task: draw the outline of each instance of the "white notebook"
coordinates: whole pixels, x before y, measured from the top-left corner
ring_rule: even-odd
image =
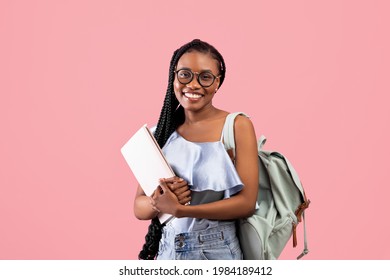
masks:
[[[121,152],[133,173],[135,177],[147,196],[150,196],[159,184],[159,178],[167,178],[175,176],[174,172],[168,163],[163,153],[153,135],[145,124],[139,129],[121,149]],[[161,223],[167,223],[173,216],[169,214],[159,213],[159,219]]]

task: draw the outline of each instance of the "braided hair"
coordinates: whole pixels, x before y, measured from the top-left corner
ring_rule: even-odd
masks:
[[[184,123],[185,117],[183,107],[179,106],[179,103],[174,93],[173,84],[175,76],[175,69],[179,59],[185,53],[193,51],[210,54],[212,58],[217,60],[219,65],[220,87],[224,81],[226,69],[224,60],[221,54],[211,45],[198,39],[195,39],[181,47],[174,52],[170,62],[168,85],[164,102],[154,135],[160,147],[162,148],[170,136],[177,128],[179,126]],[[158,252],[158,248],[162,233],[163,226],[155,216],[152,220],[145,238],[145,243],[139,254],[139,259],[150,260],[155,259]]]

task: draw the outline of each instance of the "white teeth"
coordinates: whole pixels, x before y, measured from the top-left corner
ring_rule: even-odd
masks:
[[[184,93],[185,96],[189,98],[201,98],[202,96],[202,95],[191,93]]]

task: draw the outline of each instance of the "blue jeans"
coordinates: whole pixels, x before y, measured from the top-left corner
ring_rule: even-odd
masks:
[[[182,233],[175,235],[174,230],[169,224],[164,227],[162,238],[159,245],[158,260],[238,260],[242,259],[242,254],[236,232],[235,222],[231,222],[204,230]]]

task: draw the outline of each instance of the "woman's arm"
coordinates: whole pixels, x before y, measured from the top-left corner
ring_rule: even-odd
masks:
[[[152,219],[157,216],[158,212],[151,204],[151,198],[145,194],[139,184],[138,186],[133,207],[136,218],[142,220],[147,220]]]
[[[236,149],[236,169],[245,187],[237,194],[227,199],[199,205],[190,205],[186,206],[179,203],[164,181],[159,182],[164,194],[158,192],[153,200],[153,205],[162,212],[171,214],[177,217],[188,217],[214,219],[220,220],[241,218],[250,216],[254,213],[258,189],[258,167],[257,144],[255,132],[251,121],[247,118],[243,116],[238,116],[234,124]]]

